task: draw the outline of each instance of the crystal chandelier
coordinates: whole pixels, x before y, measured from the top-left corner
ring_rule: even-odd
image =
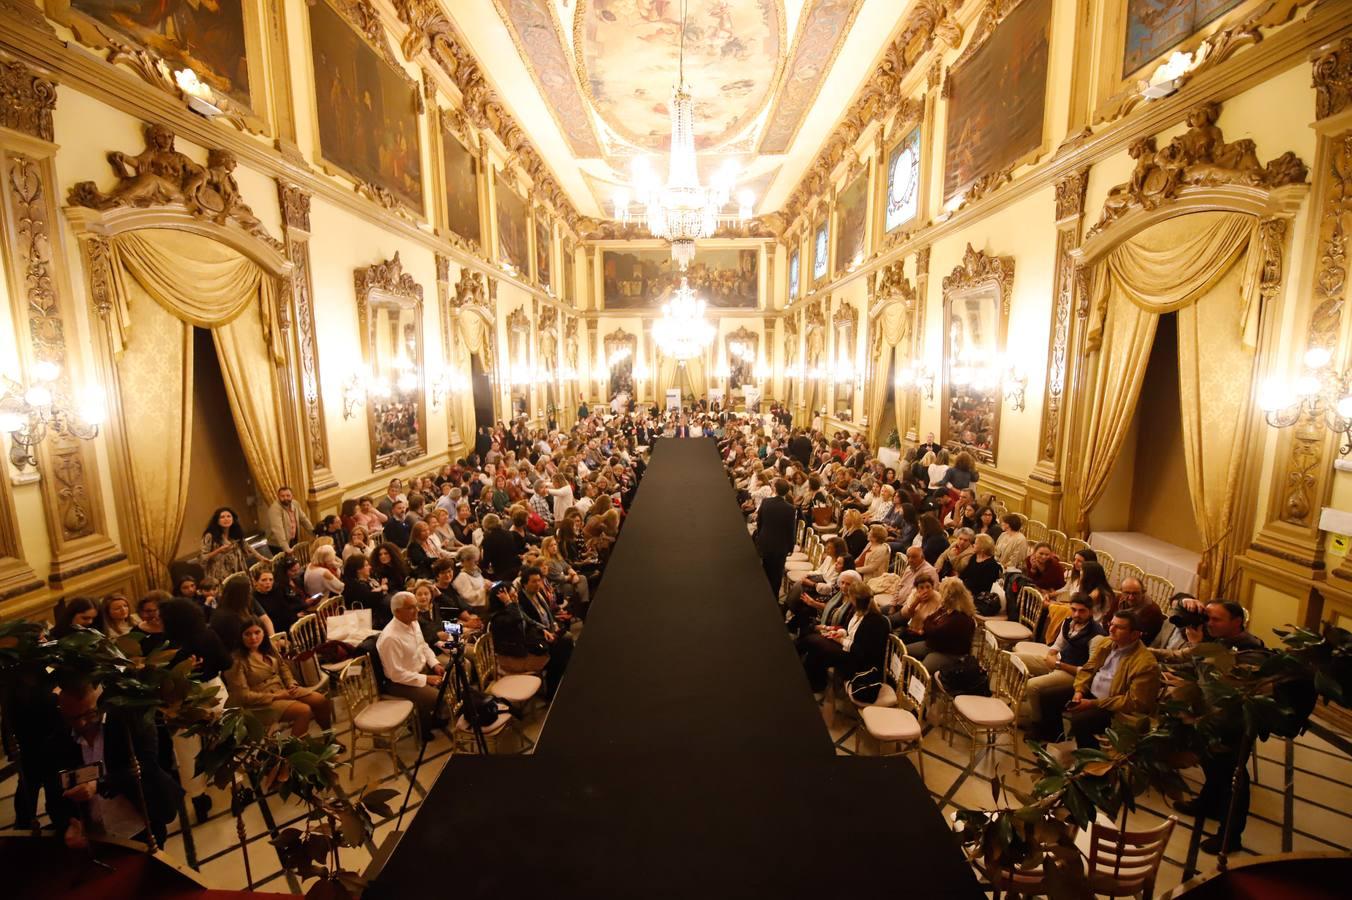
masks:
[[[632,192],[637,204],[646,209],[646,224],[650,233],[671,243],[673,259],[682,272],[694,259],[696,239],[713,237],[724,206],[728,204],[736,178],[736,167],[729,160],[706,188],[700,184],[695,146],[693,99],[686,86],[683,70],[686,11],[683,2],[681,26],[678,79],[670,102],[671,128],[669,169],[666,184],[659,183],[645,158],[639,157],[633,163]],[[618,189],[614,196],[615,217],[622,222],[629,222],[630,190]],[[748,189],[738,193],[738,224],[750,217],[754,197]]]
[[[681,282],[672,299],[663,305],[661,318],[654,325],[653,336],[658,346],[664,354],[682,362],[702,355],[715,338],[716,328],[704,317],[705,303],[697,298],[689,286],[686,278],[682,277]]]

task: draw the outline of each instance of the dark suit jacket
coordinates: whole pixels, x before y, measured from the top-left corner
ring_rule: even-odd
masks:
[[[796,459],[806,468],[810,466],[811,462],[812,443],[809,437],[800,434],[790,440],[788,447],[791,454]]]
[[[850,649],[851,663],[854,672],[861,672],[873,667],[882,670],[884,665],[887,642],[890,630],[887,618],[880,613],[866,613],[857,630]]]
[[[794,549],[795,512],[791,504],[783,498],[776,496],[763,500],[758,511],[755,540],[759,554],[763,557],[788,556]]]
[[[104,725],[104,758],[105,774],[98,791],[104,797],[124,796],[138,809],[142,808],[131,761],[133,749],[141,770],[141,786],[144,791],[146,807],[153,822],[163,825],[173,821],[177,812],[177,799],[181,791],[177,781],[160,766],[157,759],[158,746],[154,730],[143,720],[123,714],[109,714]],[[64,798],[58,774],[63,770],[78,768],[84,765],[80,746],[64,725],[51,733],[44,745],[39,764],[42,768],[49,816],[58,833],[63,832],[71,819],[82,814],[81,806]]]
[[[488,531],[484,534],[481,546],[483,568],[496,580],[509,580],[515,578],[520,569],[520,551],[516,535],[503,528],[497,528]]]

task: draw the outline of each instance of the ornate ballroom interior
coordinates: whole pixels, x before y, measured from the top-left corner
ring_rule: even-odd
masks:
[[[282,485],[315,522],[396,479],[430,474],[472,452],[477,428],[516,419],[568,429],[582,404],[604,407],[622,390],[638,404],[785,405],[795,424],[862,437],[892,459],[927,441],[974,454],[983,491],[1062,541],[1083,540],[1199,596],[1237,600],[1262,638],[1287,625],[1352,627],[1352,317],[1345,314],[1352,205],[1352,7],[1339,0],[690,0],[687,25],[671,0],[233,0],[168,7],[139,0],[0,0],[0,507],[0,620],[47,618],[57,599],[164,588],[173,563],[194,558],[210,511],[229,505],[252,535]],[[1260,752],[1251,842],[1259,852],[1347,852],[1352,844],[1349,720],[1332,733]],[[663,184],[678,155],[668,100],[679,76],[694,99],[690,170],[721,201],[677,270]],[[943,812],[990,803],[983,772],[935,740],[927,785]],[[244,888],[234,820],[195,827],[198,876],[209,887]],[[715,333],[698,354],[678,360],[660,340],[665,307],[687,279]],[[1159,887],[1174,887],[1208,865],[1183,834],[1167,853]],[[255,834],[252,886],[284,891],[287,877]],[[408,779],[377,753],[357,770],[403,788]]]

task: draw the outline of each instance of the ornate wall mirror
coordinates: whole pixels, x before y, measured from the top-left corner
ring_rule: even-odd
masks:
[[[510,380],[512,419],[531,415],[531,388],[533,372],[530,350],[530,317],[523,306],[512,311],[506,319],[511,376]]]
[[[1014,270],[1013,258],[992,256],[967,245],[962,263],[943,279],[944,307],[944,369],[942,411],[942,440],[948,446],[966,448],[984,463],[995,465],[1002,400],[1001,382]]]
[[[391,260],[355,271],[355,284],[363,350],[370,378],[367,400],[370,445],[373,470],[401,466],[426,453],[423,333],[423,288],[404,272],[398,253]]]
[[[834,343],[835,389],[830,405],[837,418],[849,422],[852,418],[853,391],[858,366],[862,362],[857,359],[856,346],[858,311],[853,305],[843,302],[832,319],[832,339]]]
[[[605,358],[609,368],[608,399],[621,392],[629,393],[631,399],[636,396],[633,375],[634,360],[637,349],[637,337],[619,328],[604,337]]]
[[[743,326],[725,336],[725,348],[728,371],[728,389],[730,393],[755,382],[754,371],[759,354],[759,334]]]

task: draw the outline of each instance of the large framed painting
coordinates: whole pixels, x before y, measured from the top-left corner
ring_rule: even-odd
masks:
[[[529,265],[528,240],[529,217],[525,200],[517,194],[500,173],[496,177],[495,192],[498,233],[498,260],[511,265],[518,273],[527,274]]]
[[[606,309],[657,309],[679,285],[683,273],[696,295],[712,308],[731,309],[754,309],[759,307],[759,249],[729,248],[699,249],[686,272],[680,273],[672,262],[669,248],[627,250],[604,250],[602,254],[603,294]]]
[[[1205,26],[1245,0],[1126,0],[1126,24],[1122,71],[1122,77],[1126,78],[1161,57]]]
[[[535,267],[536,279],[539,285],[547,290],[552,287],[551,270],[552,229],[549,220],[543,213],[539,211],[534,218],[535,240]]]
[[[919,211],[920,159],[921,128],[916,126],[898,141],[887,156],[887,191],[885,200],[884,231],[890,233],[913,220]]]
[[[1052,0],[1022,0],[999,24],[982,45],[948,74],[949,100],[947,110],[944,198],[946,202],[967,189],[976,179],[1012,166],[1043,145]]]
[[[217,92],[252,108],[252,89],[261,79],[250,63],[259,57],[253,36],[257,31],[257,5],[255,0],[218,0],[195,3],[167,3],[162,0],[70,0],[64,3],[46,0],[47,13],[57,20],[75,26],[77,36],[81,34],[82,19],[96,23],[100,31],[125,38],[163,59],[175,71],[188,68]]]
[[[868,204],[868,175],[866,171],[857,176],[837,197],[836,210],[837,221],[836,236],[836,266],[842,269],[863,261],[866,248],[866,224]]]
[[[820,224],[814,233],[812,248],[812,274],[814,286],[826,280],[829,274],[829,218]]]
[[[788,296],[791,301],[797,299],[799,295],[800,285],[800,249],[796,247],[790,254],[788,268]]]
[[[450,230],[460,237],[482,247],[479,195],[479,161],[475,154],[452,133],[443,127],[442,134],[444,181],[445,185],[447,225]]]
[[[386,190],[404,205],[421,213],[423,206],[417,87],[406,74],[376,49],[339,12],[323,0],[308,7],[320,150],[325,162],[360,181]]]

